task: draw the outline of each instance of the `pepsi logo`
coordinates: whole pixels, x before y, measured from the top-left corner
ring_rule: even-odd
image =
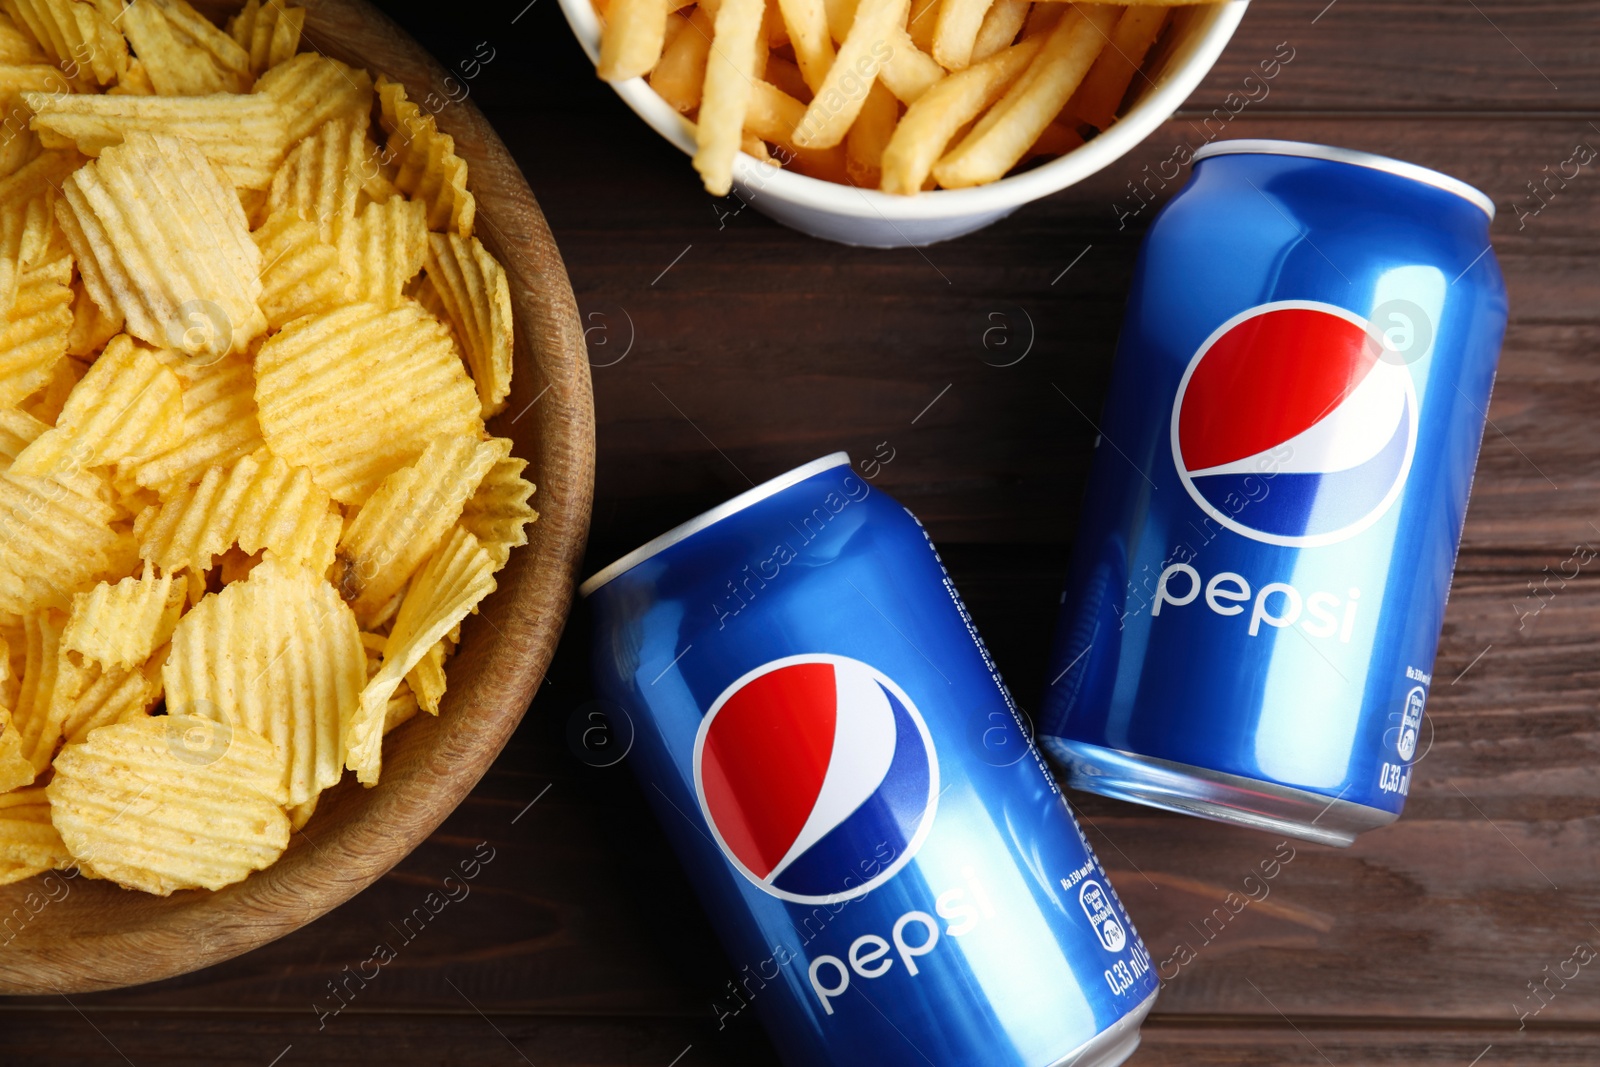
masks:
[[[1180,383],[1171,416],[1171,448],[1177,471],[1192,499],[1223,527],[1258,541],[1285,546],[1316,546],[1344,540],[1374,524],[1399,497],[1410,469],[1416,445],[1418,404],[1414,383],[1403,361],[1392,358],[1388,339],[1360,316],[1340,307],[1309,301],[1282,301],[1251,308],[1220,326],[1195,353]]]
[[[695,785],[702,813],[725,857],[749,880],[773,897],[804,904],[828,904],[864,895],[898,873],[920,847],[932,825],[938,793],[938,764],[927,724],[905,692],[883,673],[857,659],[814,653],[780,659],[748,672],[721,693],[701,722],[694,749]]]

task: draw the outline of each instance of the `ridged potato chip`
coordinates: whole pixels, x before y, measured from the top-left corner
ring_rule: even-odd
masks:
[[[20,280],[16,297],[9,311],[0,321],[0,406],[14,406],[50,383],[58,363],[66,356],[69,334],[73,324],[72,289],[47,271],[33,271]]]
[[[368,204],[355,219],[344,226],[338,237],[340,259],[345,273],[353,279],[354,299],[389,308],[400,304],[404,287],[422,268],[429,246],[425,207],[421,203],[396,197],[383,202]]]
[[[32,414],[18,409],[0,409],[0,473],[8,472],[15,458],[30,444],[49,429],[48,424]],[[112,521],[120,521],[129,515],[117,505],[115,487],[108,481],[106,471],[84,467],[63,467],[54,472],[55,481],[72,493],[97,501],[112,505]],[[22,479],[22,484],[47,495],[56,491],[50,484],[36,479]]]
[[[271,763],[288,806],[302,804],[338,781],[341,774],[346,732],[365,681],[365,657],[355,617],[330,584],[303,568],[266,559],[245,579],[209,596],[180,620],[172,639],[172,650],[163,672],[169,714],[195,714],[255,731],[277,746],[277,759]]]
[[[26,202],[56,189],[84,161],[82,156],[74,150],[43,151],[22,167],[0,181],[0,203]]]
[[[453,138],[438,131],[434,118],[408,99],[403,85],[380,76],[377,86],[381,110],[381,123],[387,135],[385,151],[399,166],[393,183],[402,191],[426,204],[430,230],[451,230],[464,238],[471,235],[475,214],[475,198],[467,189],[467,165],[454,151]]]
[[[446,435],[432,440],[413,464],[391,473],[368,499],[344,532],[338,551],[339,570],[333,580],[363,626],[371,628],[379,614],[445,538],[491,467],[509,455],[511,441],[497,438],[482,441],[457,435]]]
[[[367,72],[315,53],[301,53],[269,69],[256,81],[254,92],[271,94],[283,107],[288,123],[287,135],[291,143],[302,140],[327,121],[341,117],[363,117],[370,111],[372,96],[372,81]]]
[[[24,270],[40,265],[54,229],[51,208],[54,202],[54,190],[47,190],[36,197],[0,202],[0,316],[11,311]]]
[[[45,791],[50,801],[52,820],[70,854],[84,871],[158,896],[189,888],[219,889],[273,863],[287,846],[290,830],[277,769],[278,757],[271,743],[249,729],[197,716],[172,714],[116,724],[94,731],[84,743],[67,747],[57,759],[55,776]]]
[[[266,208],[269,214],[294,214],[315,226],[320,239],[336,246],[361,209],[363,189],[382,175],[377,148],[369,139],[367,115],[339,115],[326,122],[289,152],[271,181]],[[346,263],[347,273],[354,268]]]
[[[250,0],[227,24],[228,33],[249,53],[251,71],[258,76],[269,68],[287,60],[295,55],[303,28],[306,12],[302,7],[283,7],[279,0],[270,0],[263,6],[259,0]]]
[[[135,130],[67,178],[56,212],[93,300],[124,315],[128,332],[158,347],[179,349],[193,356],[219,356],[232,349],[243,351],[267,326],[256,302],[261,292],[259,251],[252,239],[239,198],[218,179],[217,173],[194,142]],[[149,204],[185,204],[184,212],[153,212]]]
[[[245,93],[253,82],[248,52],[238,43],[182,0],[133,0],[124,6],[121,0],[99,0],[116,11],[115,20],[141,62],[155,91],[162,96],[197,96],[215,93]]]
[[[85,88],[111,85],[126,68],[129,58],[127,41],[107,17],[86,0],[5,0],[0,6],[17,26],[26,30],[55,64],[77,84]]]
[[[512,336],[510,291],[505,271],[475,237],[436,233],[430,235],[425,267],[435,291],[461,341],[482,403],[485,419],[503,410],[512,374]]]
[[[120,75],[116,85],[107,90],[108,95],[124,95],[151,96],[158,95],[145,65],[138,58],[130,58],[127,69]]]
[[[72,321],[67,336],[66,350],[69,355],[79,357],[96,355],[110,339],[123,330],[124,322],[120,314],[106,310],[94,301],[80,280],[73,282],[71,290]]]
[[[385,736],[396,727],[413,718],[419,712],[419,703],[409,686],[408,682],[402,682],[390,697],[386,708],[383,732]],[[363,633],[361,637],[367,656],[367,677],[369,681],[381,669],[382,651],[388,639],[384,634]]]
[[[367,786],[376,784],[381,774],[381,743],[389,699],[406,676],[430,649],[495,589],[492,561],[472,533],[458,526],[411,582],[385,645],[381,667],[360,693],[360,706],[350,724],[346,766],[357,773],[358,781]]]
[[[162,695],[162,667],[166,652],[164,647],[148,661],[132,668],[104,667],[65,654],[60,661],[50,714],[59,722],[62,739],[68,744],[82,743],[93,730],[118,722],[131,721],[147,714]]]
[[[16,459],[9,470],[12,475],[37,477],[76,466],[103,466],[158,453],[174,446],[182,440],[183,417],[182,392],[178,378],[149,351],[134,344],[126,335],[120,335],[109,344],[68,399],[54,427],[39,436]]]
[[[54,65],[47,63],[25,64],[0,64],[0,94],[9,97],[29,91],[66,94],[71,93],[71,88],[63,75]],[[59,147],[54,144],[46,147]]]
[[[48,607],[67,609],[75,592],[86,590],[99,581],[130,573],[137,559],[131,533],[113,524],[122,518],[104,473],[81,469],[43,478],[17,476],[8,471],[0,475],[0,612],[24,614]],[[87,482],[101,487],[103,492],[90,495],[77,490]]]
[[[414,461],[430,441],[442,434],[481,435],[479,400],[447,328],[410,301],[390,311],[368,304],[351,305],[327,314],[301,317],[264,342],[256,356],[256,397],[263,437],[274,453],[311,470],[318,483],[342,503],[361,504],[389,473]]]
[[[51,714],[60,665],[60,639],[66,620],[65,612],[46,610],[23,617],[23,637],[25,657],[16,709],[12,709],[12,725],[19,735],[21,755],[30,763],[35,778],[49,766],[61,733],[61,721]]]
[[[171,496],[183,485],[199,482],[209,467],[227,466],[263,447],[254,400],[254,370],[249,360],[238,354],[231,354],[212,364],[181,363],[173,369],[182,386],[182,428],[178,442],[166,450],[145,456],[135,464],[127,463],[139,484]]]
[[[13,724],[12,712],[0,705],[0,795],[30,784],[35,779],[35,772],[30,760],[24,754],[20,729]]]
[[[262,255],[262,293],[259,303],[271,328],[277,328],[303,315],[331,311],[351,301],[353,289],[351,278],[342,267],[340,252],[334,245],[322,239],[317,228],[292,211],[280,211],[272,214],[253,234]]]
[[[170,637],[186,601],[186,578],[168,572],[157,577],[154,568],[147,568],[142,578],[127,577],[116,583],[100,583],[89,592],[76,594],[68,623],[61,639],[62,648],[106,667],[131,668],[145,662]]]
[[[307,11],[276,0],[245,0],[222,31],[185,0],[0,0],[0,475],[0,882],[63,866],[151,893],[228,885],[272,863],[347,767],[368,785],[381,773],[382,736],[424,710],[438,714],[463,616],[475,610],[534,514],[509,441],[486,438],[483,420],[505,406],[512,354],[509,279],[471,234],[476,205],[452,139],[393,81],[376,100],[370,74],[314,53],[298,54]]]
[[[521,477],[528,461],[518,458],[503,458],[492,467],[463,509],[460,523],[477,537],[494,562],[496,570],[506,566],[511,548],[527,544],[526,526],[538,518],[538,513],[527,504],[535,491],[535,486]]]
[[[72,858],[52,823],[51,808],[44,788],[35,788],[0,794],[0,885],[10,884],[49,870],[71,866]]]
[[[0,14],[0,62],[11,64],[23,64],[49,62],[47,58],[29,34],[20,29],[17,24],[9,14]]]
[[[249,554],[235,546],[225,552],[217,562],[216,568],[220,581],[224,586],[245,579],[250,572],[264,557],[264,553]]]
[[[447,636],[432,645],[406,676],[406,684],[414,695],[418,705],[432,715],[438,715],[441,701],[447,687],[447,681],[444,664],[454,649]]]
[[[228,467],[210,467],[198,485],[183,490],[164,503],[138,515],[134,529],[141,557],[168,571],[193,566],[208,571],[214,558],[236,543],[246,554],[268,549],[279,559],[302,565],[332,558],[326,547],[331,500],[329,494],[314,483],[311,470],[294,466],[263,448]]]
[[[59,417],[72,390],[87,371],[87,365],[69,357],[57,361],[52,369],[50,378],[46,385],[24,401],[20,410],[46,424],[52,426]]]
[[[22,96],[34,114],[31,125],[50,148],[72,145],[88,156],[98,156],[107,148],[121,143],[129,131],[171,135],[193,141],[235,188],[268,189],[287,149],[287,122],[275,99],[265,95],[224,93],[187,97],[29,93]]]
[[[290,821],[291,833],[297,833],[308,823],[311,817],[315,812],[318,802],[318,798],[314,797],[304,803],[287,808],[286,813]]]
[[[0,179],[11,177],[41,154],[42,147],[36,135],[26,127],[30,114],[19,97],[0,97],[0,130],[6,131],[0,137]]]

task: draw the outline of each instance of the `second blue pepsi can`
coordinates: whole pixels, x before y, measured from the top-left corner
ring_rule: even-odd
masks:
[[[1068,579],[1041,723],[1042,743],[1066,768],[1073,787],[1339,846],[1398,817],[1427,744],[1423,714],[1507,313],[1505,289],[1488,236],[1494,205],[1484,194],[1447,175],[1365,153],[1288,142],[1232,140],[1201,149],[1191,179],[1151,225],[1136,268]]]
[[[717,995],[718,1016],[757,1011],[782,1057],[794,1067],[1108,1067],[1129,1057],[1158,986],[1149,955],[1041,759],[923,528],[904,508],[854,473],[841,452],[783,475],[656,539],[585,582],[596,626],[595,663],[598,694],[631,719],[633,742],[628,758],[723,941],[734,973]]]

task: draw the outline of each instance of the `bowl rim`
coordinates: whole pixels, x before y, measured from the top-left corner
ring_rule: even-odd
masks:
[[[517,331],[513,403],[527,402],[515,416],[510,405],[497,421],[531,412],[518,452],[536,483],[539,518],[528,530],[529,544],[514,549],[482,613],[495,619],[471,621],[457,661],[465,673],[450,686],[440,716],[417,715],[385,750],[385,780],[370,791],[359,788],[350,774],[324,796],[307,841],[295,843],[275,864],[217,892],[193,890],[158,898],[65,874],[73,886],[44,900],[43,875],[0,888],[0,915],[37,895],[44,901],[19,930],[0,935],[0,995],[69,994],[119,988],[170,978],[229,960],[292,933],[352,899],[394,868],[437,830],[487,772],[520,722],[546,673],[566,621],[590,521],[595,456],[593,398],[582,325],[571,284],[547,222],[512,155],[471,101],[458,97],[435,116],[471,169],[483,241],[506,267]],[[448,72],[425,48],[366,0],[299,0],[309,10],[301,46],[400,80],[419,103],[447,85]]]
[[[962,218],[1007,212],[1085,179],[1130,152],[1179,109],[1214,66],[1244,16],[1250,0],[1227,0],[1202,6],[1213,8],[1189,59],[1105,131],[1071,152],[1024,172],[971,188],[925,191],[908,197],[814,178],[766,164],[741,151],[734,162],[735,187],[830,215],[890,222]],[[611,83],[614,90],[648,125],[689,156],[695,152],[692,124],[651,89],[644,77]],[[599,60],[600,23],[590,0],[557,0],[572,31],[592,63]]]

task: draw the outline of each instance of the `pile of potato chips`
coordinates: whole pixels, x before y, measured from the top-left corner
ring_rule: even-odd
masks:
[[[755,158],[827,180],[907,195],[934,188],[963,188],[996,181],[1030,159],[1063,155],[1112,124],[1146,56],[1163,31],[1171,5],[1217,0],[1158,0],[1154,3],[1081,4],[1047,0],[593,0],[603,25],[598,74],[610,82],[648,75],[650,85],[666,102],[695,120],[697,145],[694,163],[710,193],[728,194],[734,159],[741,149]]]
[[[0,0],[0,451],[0,885],[66,866],[152,893],[225,886],[273,863],[345,769],[369,786],[379,780],[383,735],[421,710],[437,715],[461,622],[489,592],[535,513],[510,440],[488,436],[484,420],[504,407],[512,371],[511,303],[506,273],[472,234],[475,204],[453,142],[399,85],[298,47],[305,11],[252,0],[222,29],[179,0]]]

